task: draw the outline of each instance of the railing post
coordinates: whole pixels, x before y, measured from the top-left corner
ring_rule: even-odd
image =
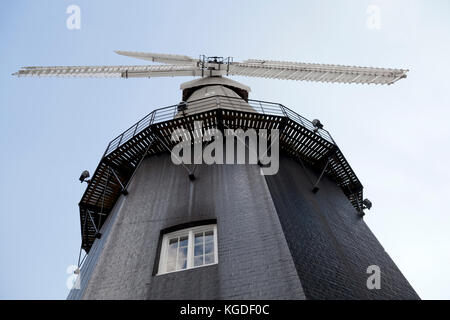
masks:
[[[153,111],[151,114],[149,122],[149,125],[148,126],[152,125],[154,121],[156,111]]]
[[[296,113],[298,119],[303,127],[307,128],[304,123],[302,117],[298,114]]]
[[[259,103],[259,104],[263,114],[265,114],[264,107],[263,109],[262,104],[260,100]]]
[[[138,126],[140,123],[140,121],[136,123],[134,133],[133,131],[133,136],[132,136],[133,138],[136,134]]]
[[[280,104],[278,105],[280,106],[282,113],[283,113],[285,117],[289,118],[289,117],[286,111],[285,112],[285,108],[284,105]]]
[[[119,148],[124,135],[124,133],[122,133],[119,140],[117,147],[118,148]]]

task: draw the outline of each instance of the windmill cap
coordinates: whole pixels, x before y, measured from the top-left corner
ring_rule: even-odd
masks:
[[[182,83],[179,88],[183,91],[183,101],[187,101],[190,96],[197,90],[201,88],[206,86],[221,85],[231,89],[235,92],[242,98],[246,101],[248,101],[248,94],[251,90],[250,87],[236,81],[220,76],[215,76],[211,77],[205,77]]]

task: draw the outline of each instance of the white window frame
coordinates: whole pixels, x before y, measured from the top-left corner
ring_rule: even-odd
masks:
[[[217,230],[217,224],[208,224],[179,230],[169,233],[163,235],[159,262],[158,271],[157,275],[168,274],[168,273],[179,272],[191,269],[204,267],[213,265],[218,263],[218,253]],[[214,263],[205,264],[198,266],[194,266],[194,234],[201,232],[206,232],[209,231],[213,231],[214,253]],[[167,271],[167,258],[169,246],[169,240],[177,237],[181,237],[184,236],[188,236],[187,263],[187,268],[179,270]]]

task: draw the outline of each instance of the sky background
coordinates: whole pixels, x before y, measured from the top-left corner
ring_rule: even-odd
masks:
[[[447,202],[450,196],[450,105],[448,76],[450,64],[450,0],[256,1],[92,1],[82,0],[60,1],[15,1],[0,1],[0,177],[0,253],[0,299],[65,299],[68,293],[66,268],[77,263],[81,240],[78,204],[86,185],[77,181],[82,170],[94,171],[109,141],[154,109],[181,101],[180,84],[191,78],[114,79],[15,78],[10,75],[22,66],[45,65],[98,65],[145,64],[145,62],[117,55],[112,50],[122,50],[185,54],[196,58],[200,54],[234,57],[235,62],[253,58],[410,69],[408,78],[390,86],[344,85],[233,77],[252,88],[250,98],[281,103],[309,119],[318,118],[331,133],[364,186],[365,194],[373,203],[373,209],[363,218],[422,299],[450,299],[450,217]],[[81,30],[68,30],[66,8],[73,3],[81,8]],[[369,4],[380,7],[381,28],[377,30],[366,27]]]

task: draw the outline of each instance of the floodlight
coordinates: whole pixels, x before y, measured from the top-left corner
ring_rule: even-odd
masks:
[[[318,130],[323,128],[323,124],[319,121],[321,120],[315,119],[312,122],[313,126],[315,127],[314,132],[317,132]]]
[[[363,200],[363,205],[365,210],[366,209],[370,210],[372,206],[372,204],[370,200],[366,198],[366,199]]]
[[[83,181],[84,183],[86,179],[90,177],[90,174],[88,170],[84,170],[81,174],[79,178],[79,179],[82,184]]]

